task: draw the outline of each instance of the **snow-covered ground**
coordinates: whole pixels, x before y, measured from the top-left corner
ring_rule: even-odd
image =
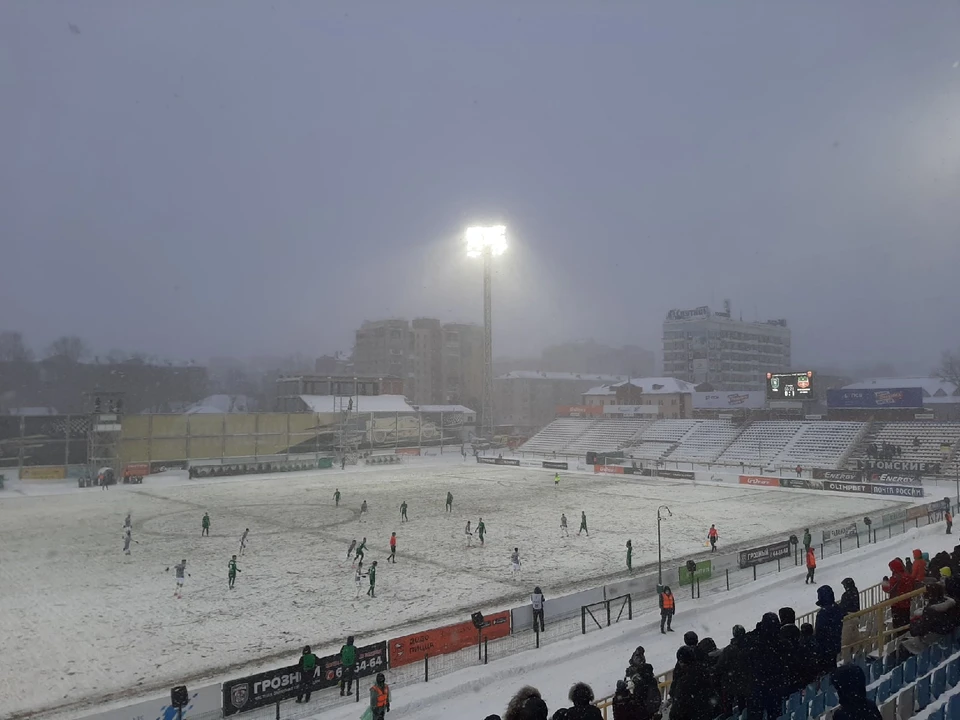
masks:
[[[664,558],[684,558],[702,550],[707,527],[716,522],[724,546],[890,506],[890,500],[741,486],[568,473],[555,489],[550,472],[431,457],[396,466],[199,481],[151,476],[144,485],[82,490],[68,485],[12,485],[0,495],[0,634],[0,706],[14,714],[88,700],[128,697],[131,688],[162,689],[183,680],[215,677],[290,656],[306,640],[323,651],[338,647],[346,633],[366,637],[435,626],[439,619],[462,618],[466,610],[503,610],[526,596],[533,584],[548,586],[553,594],[597,584],[624,570],[624,541],[633,539],[635,568],[656,560],[656,506],[667,503],[674,513],[663,532]],[[368,537],[368,561],[379,560],[377,598],[357,598],[345,550],[351,539]],[[235,590],[227,590],[226,565],[244,528],[250,528],[250,539]],[[488,529],[486,547],[465,548],[464,524],[482,517]],[[180,601],[174,598],[173,564],[186,557],[190,574]],[[126,512],[132,512],[135,543],[131,557],[121,553],[121,526]],[[508,556],[518,546],[525,565],[521,577],[511,577]],[[390,531],[399,536],[398,564],[385,564]],[[200,538],[200,520],[206,510],[212,517],[211,538]],[[587,513],[591,536],[576,536],[581,510]],[[560,512],[567,514],[572,537],[559,538]],[[399,504],[408,502],[410,523],[399,523]],[[443,512],[446,491],[454,493],[453,514]],[[357,522],[361,501],[369,502],[369,517]],[[339,509],[334,507],[333,493],[338,486],[343,494]]]
[[[559,708],[571,706],[566,695],[573,682],[582,681],[591,685],[598,699],[612,694],[636,645],[644,645],[647,659],[658,674],[673,667],[683,633],[692,629],[702,638],[712,636],[721,648],[728,643],[734,623],[752,628],[764,612],[776,612],[780,607],[791,606],[800,614],[816,609],[816,588],[804,585],[804,568],[792,568],[726,594],[696,601],[681,601],[674,623],[675,633],[664,636],[659,633],[658,618],[652,613],[621,625],[505,658],[489,665],[470,668],[425,683],[392,690],[391,719],[446,720],[451,717],[476,718],[503,713],[510,697],[523,685],[532,685],[541,692],[551,715]],[[933,555],[941,550],[952,550],[957,541],[957,535],[944,536],[942,524],[934,524],[884,542],[820,561],[817,571],[818,585],[831,584],[839,597],[843,577],[853,577],[861,589],[879,582],[888,571],[887,562],[895,556],[906,556],[917,546]],[[357,706],[345,706],[313,716],[317,720],[356,720]]]

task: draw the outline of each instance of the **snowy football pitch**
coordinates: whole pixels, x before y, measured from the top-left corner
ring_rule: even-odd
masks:
[[[680,481],[566,473],[556,488],[551,472],[458,461],[419,459],[404,466],[203,481],[151,477],[142,485],[0,500],[0,629],[5,645],[0,661],[0,706],[15,713],[65,705],[87,698],[118,698],[133,689],[162,689],[184,680],[234,673],[238,666],[281,657],[292,662],[306,641],[325,652],[338,647],[345,635],[388,637],[392,628],[434,625],[439,617],[463,620],[471,610],[504,610],[539,584],[550,597],[625,571],[625,541],[633,540],[635,568],[656,560],[656,507],[667,503],[674,514],[663,526],[664,557],[676,561],[702,551],[708,526],[716,522],[722,547],[891,505],[887,500]],[[367,563],[378,560],[376,598],[357,597],[351,564],[345,557],[349,541],[367,536]],[[251,531],[235,589],[227,588],[227,564],[245,527]],[[464,525],[482,517],[487,529],[486,546],[466,548]],[[134,545],[130,557],[122,553],[122,526],[125,513],[132,512]],[[183,599],[174,598],[173,564],[188,560]],[[386,563],[390,532],[399,536],[397,565]],[[523,567],[519,578],[510,573],[510,553],[519,546]],[[206,510],[213,520],[210,538],[201,538],[201,517]],[[586,512],[591,536],[577,536],[581,511]],[[568,517],[570,538],[559,536],[560,513]],[[407,501],[409,522],[400,524],[399,505]],[[454,494],[453,513],[443,509],[447,490]],[[361,501],[367,500],[370,514],[357,522]],[[343,492],[339,509],[334,507],[333,492]]]

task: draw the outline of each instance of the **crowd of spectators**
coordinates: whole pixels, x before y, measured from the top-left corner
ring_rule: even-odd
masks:
[[[669,689],[663,698],[653,667],[647,662],[642,645],[633,652],[623,678],[617,682],[611,704],[613,720],[659,720],[668,713],[670,720],[711,720],[733,716],[746,709],[753,718],[779,718],[785,701],[791,695],[828,674],[841,702],[834,720],[880,720],[876,705],[866,698],[866,679],[860,667],[850,664],[838,666],[842,646],[852,646],[859,638],[859,622],[843,622],[846,615],[860,611],[860,593],[853,578],[842,580],[843,591],[838,600],[831,585],[818,586],[815,623],[797,624],[796,612],[789,606],[764,614],[751,631],[735,624],[729,642],[720,649],[712,637],[701,638],[693,631],[686,632],[678,650]],[[940,552],[931,559],[918,548],[910,558],[895,558],[889,562],[891,574],[883,578],[883,589],[891,599],[925,588],[923,610],[911,618],[911,600],[907,597],[891,606],[891,628],[902,631],[894,646],[901,657],[919,652],[960,627],[960,544],[950,553]],[[536,688],[525,687],[512,698],[502,720],[548,720],[548,708]],[[601,713],[593,703],[593,690],[583,683],[574,684],[569,693],[570,707],[554,711],[552,720],[599,720]]]

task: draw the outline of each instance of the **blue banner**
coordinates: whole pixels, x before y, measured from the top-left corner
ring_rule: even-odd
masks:
[[[917,387],[909,388],[861,389],[827,389],[827,404],[829,408],[868,409],[923,408],[922,389]]]

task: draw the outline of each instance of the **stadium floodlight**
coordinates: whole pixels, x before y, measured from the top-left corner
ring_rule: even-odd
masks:
[[[506,228],[502,225],[483,227],[476,226],[467,228],[465,235],[468,256],[476,258],[488,253],[493,256],[499,256],[507,250],[506,235]]]
[[[491,264],[492,258],[503,254],[507,249],[505,225],[483,227],[475,226],[467,228],[464,236],[468,257],[483,258],[484,351],[483,381],[481,403],[481,434],[487,441],[492,441],[495,429],[493,400],[492,326],[492,271]]]

